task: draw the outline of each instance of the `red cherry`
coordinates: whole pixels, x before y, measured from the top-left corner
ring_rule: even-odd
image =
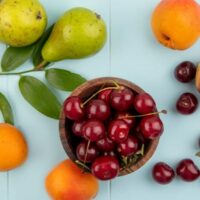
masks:
[[[112,92],[110,96],[110,103],[113,108],[118,111],[126,111],[131,108],[133,100],[134,100],[134,95],[132,91],[130,89],[123,87],[122,89],[114,90]]]
[[[106,152],[107,151],[103,152],[103,156],[112,156],[117,158],[117,156],[115,152],[114,151],[110,151]]]
[[[137,125],[133,132],[133,133],[139,140],[140,144],[145,144],[146,143],[146,139],[143,135],[140,129],[140,125]]]
[[[120,155],[125,156],[130,156],[136,153],[138,149],[138,139],[136,137],[129,135],[126,141],[122,142],[119,144],[118,145],[118,149],[117,149]]]
[[[105,137],[105,127],[103,123],[101,121],[97,120],[91,120],[93,119],[86,121],[82,128],[82,135],[84,135],[84,137],[88,140],[93,141],[97,141]]]
[[[158,163],[154,166],[152,171],[152,175],[155,181],[156,181],[161,184],[167,184],[171,182],[174,178],[175,177],[175,173],[173,169],[173,168],[170,167],[170,166],[163,162],[160,162]]]
[[[66,118],[67,116],[67,118],[75,121],[79,121],[83,119],[84,115],[84,110],[82,106],[82,102],[80,97],[74,96],[70,96],[72,97],[67,98],[64,103],[64,113]]]
[[[185,93],[181,95],[178,100],[176,106],[177,110],[182,114],[185,114],[186,115],[194,113],[197,109],[198,105],[198,100],[195,95],[194,95],[191,93]]]
[[[182,159],[184,160],[180,161],[177,167],[176,171],[177,175],[181,177],[183,180],[189,182],[194,181],[199,177],[200,173],[199,169],[194,163],[191,159]]]
[[[131,114],[126,112],[120,112],[116,114],[116,119],[121,119],[125,121],[128,125],[130,129],[134,127],[136,121],[134,117],[130,118],[127,117],[132,115]]]
[[[92,168],[92,174],[97,178],[101,180],[110,180],[118,176],[120,168],[118,160],[115,157],[111,156],[103,156],[96,158],[92,165],[91,170]]]
[[[80,137],[84,137],[82,134],[82,128],[85,123],[85,121],[81,121],[79,122],[74,122],[72,126],[72,131],[75,135]]]
[[[143,118],[140,123],[140,128],[142,133],[145,138],[150,139],[154,139],[158,137],[163,133],[164,129],[163,124],[159,117],[155,116],[147,116]]]
[[[146,114],[154,112],[156,109],[156,104],[154,100],[150,94],[146,93],[140,93],[142,94],[138,94],[135,98],[134,102],[134,106],[137,112],[141,114]]]
[[[119,120],[113,120],[109,125],[108,131],[108,135],[110,139],[117,143],[120,143],[126,140],[128,136],[130,130],[129,127],[126,122],[123,121],[125,120],[121,120],[117,119]]]
[[[88,119],[96,119],[102,121],[103,121],[109,118],[110,114],[111,114],[110,109],[110,108],[103,100],[97,99],[93,99],[95,100],[91,100],[87,106],[86,111],[86,112]]]
[[[104,151],[110,151],[114,150],[115,146],[115,143],[111,140],[108,138],[106,137],[96,142],[96,144],[99,149],[99,150]]]
[[[189,61],[186,61],[181,63],[176,67],[175,72],[175,76],[177,80],[183,83],[187,83],[191,81],[195,78],[196,72],[196,67],[193,63]]]
[[[99,155],[99,153],[98,149],[95,144],[91,143],[90,144],[88,150],[88,152],[87,149],[88,143],[87,141],[83,141],[77,146],[76,151],[76,155],[79,160],[83,162],[90,163]],[[87,150],[87,155],[86,157],[86,152]]]
[[[106,89],[108,90],[104,90],[99,93],[98,98],[99,99],[103,100],[104,101],[108,104],[109,104],[110,100],[110,95],[112,91],[112,89]]]

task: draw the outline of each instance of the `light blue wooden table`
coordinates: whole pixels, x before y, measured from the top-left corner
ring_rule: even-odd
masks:
[[[174,167],[180,159],[187,157],[192,157],[200,167],[200,159],[195,158],[194,154],[198,149],[197,144],[197,140],[200,135],[200,109],[194,114],[187,117],[177,114],[174,107],[177,98],[183,92],[192,91],[198,95],[193,85],[183,85],[179,83],[174,79],[173,74],[174,67],[180,62],[184,60],[200,61],[200,41],[189,50],[181,52],[173,51],[165,48],[158,44],[152,35],[150,27],[150,22],[151,12],[159,0],[153,0],[149,1],[143,0],[61,0],[52,1],[46,0],[41,0],[47,10],[50,24],[54,22],[64,11],[72,7],[79,6],[87,7],[100,13],[107,23],[109,33],[109,37],[105,47],[98,55],[82,60],[65,61],[54,64],[54,67],[64,68],[81,74],[88,79],[104,76],[115,76],[127,79],[139,85],[147,91],[151,93],[158,103],[158,108],[163,109],[167,109],[170,113],[166,116],[162,116],[165,126],[165,132],[160,141],[159,146],[153,158],[140,170],[130,175],[118,178],[111,182],[102,182],[97,200],[132,200],[136,199],[143,200],[161,200],[186,200],[190,199],[195,200],[199,199],[200,193],[200,180],[193,183],[185,183],[177,179],[172,184],[165,186],[161,186],[152,181],[151,176],[151,169],[154,163],[161,160],[166,161]],[[16,124],[24,133],[28,141],[30,150],[28,160],[22,167],[7,173],[0,173],[0,200],[48,200],[49,198],[45,192],[44,183],[44,179],[49,170],[60,161],[67,158],[60,142],[58,128],[58,121],[47,118],[36,111],[25,101],[19,92],[18,85],[18,76],[11,77],[0,77],[0,89],[9,99],[14,110],[15,120]],[[44,73],[35,73],[34,75],[44,81]],[[55,92],[63,100],[69,94]],[[26,69],[31,65],[28,61],[20,70]],[[0,53],[1,55],[6,46],[0,45]]]

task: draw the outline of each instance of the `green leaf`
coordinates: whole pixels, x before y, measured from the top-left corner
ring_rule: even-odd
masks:
[[[198,152],[197,151],[196,156],[200,157],[200,152]]]
[[[0,94],[0,111],[1,111],[5,122],[10,124],[14,125],[14,122],[12,110],[10,105],[8,101],[5,96],[1,93]]]
[[[43,47],[46,41],[50,35],[54,25],[53,25],[49,27],[38,42],[37,43],[32,55],[32,60],[35,67],[37,67],[43,60],[41,53]]]
[[[1,63],[2,70],[5,72],[8,72],[13,70],[17,68],[27,61],[31,56],[33,52],[35,44],[32,45],[24,47],[16,48],[18,47],[8,47],[4,53]]]
[[[47,116],[52,118],[57,119],[59,118],[59,114],[61,109],[61,105],[57,98],[49,89],[44,83],[37,79],[33,77],[29,76],[24,76],[20,78],[19,83],[19,87],[22,94],[25,99],[37,110],[43,114]]]
[[[48,82],[53,86],[58,89],[66,91],[71,91],[73,90],[78,86],[86,81],[87,80],[78,74],[73,73],[69,71],[61,69],[57,69],[51,68],[53,69],[46,70],[46,74],[45,75]]]

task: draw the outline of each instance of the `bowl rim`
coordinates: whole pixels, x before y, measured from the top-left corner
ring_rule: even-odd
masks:
[[[100,77],[102,78],[97,78],[90,80],[86,81],[86,82],[79,86],[72,92],[70,96],[80,96],[81,92],[82,92],[91,88],[92,87],[96,86],[100,86],[106,83],[111,83],[111,81],[116,81],[119,85],[123,85],[137,92],[137,93],[141,93],[145,92],[144,90],[137,85],[136,84],[124,79],[115,77]],[[154,154],[159,142],[159,137],[150,142],[148,151],[146,152],[144,156],[131,166],[127,169],[124,169],[120,171],[119,176],[121,176],[126,175],[135,171],[139,169],[147,163],[153,155]],[[66,121],[63,110],[63,105],[62,107],[59,122],[59,133],[61,142],[64,149],[66,153],[71,160],[75,162],[77,159],[72,150],[68,141],[67,132],[66,133],[65,123]]]

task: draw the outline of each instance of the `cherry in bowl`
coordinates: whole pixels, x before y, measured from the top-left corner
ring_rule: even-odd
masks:
[[[123,168],[123,164],[120,158],[123,154],[128,156],[134,156],[136,149],[140,151],[141,142],[138,138],[139,146],[134,139],[129,139],[137,136],[134,132],[135,128],[139,125],[143,117],[137,118],[126,118],[126,116],[140,115],[134,107],[134,100],[136,96],[146,92],[136,85],[128,81],[111,77],[113,78],[101,78],[88,81],[73,91],[71,96],[76,96],[80,98],[79,106],[83,112],[83,116],[77,119],[68,118],[64,113],[64,106],[62,110],[60,121],[60,135],[63,146],[69,157],[75,162],[79,161],[84,165],[84,153],[81,160],[78,157],[76,150],[77,146],[85,139],[88,145],[88,142],[98,150],[98,156],[89,164],[85,163],[86,166],[92,170],[93,163],[99,158],[104,156],[113,157],[118,161],[119,166],[116,165],[116,173],[111,173],[110,178],[117,176],[126,175],[137,170],[145,164],[151,157],[156,149],[159,141],[159,137],[150,140],[145,137],[145,153],[134,163],[130,165],[130,170],[126,170]],[[103,101],[110,109],[110,115],[105,117],[99,117],[98,112],[91,116],[91,111],[87,114],[87,107],[94,100]],[[77,124],[72,132],[72,127],[75,122]],[[105,174],[102,172],[103,179],[107,179]],[[116,89],[114,82],[120,85]],[[123,112],[123,119],[116,117],[117,115],[121,117]],[[99,109],[98,105],[93,107]],[[120,155],[119,151],[124,153]],[[121,101],[125,98],[125,102]],[[125,145],[120,146],[121,143]]]

